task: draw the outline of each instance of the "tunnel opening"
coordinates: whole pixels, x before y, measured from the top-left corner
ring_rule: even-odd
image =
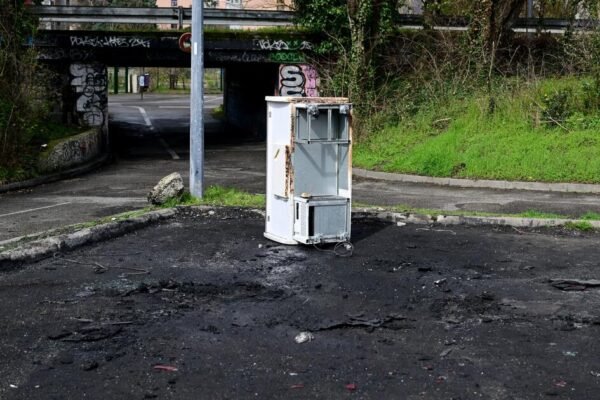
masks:
[[[181,159],[189,156],[189,135],[190,107],[189,86],[191,78],[190,68],[126,67],[108,67],[109,103],[109,129],[113,151],[120,157],[168,157],[176,153]],[[266,105],[264,98],[277,92],[278,66],[274,64],[233,64],[205,69],[204,90],[204,124],[206,145],[235,145],[264,142],[266,135]],[[149,76],[149,89],[142,92],[136,79],[145,74]]]

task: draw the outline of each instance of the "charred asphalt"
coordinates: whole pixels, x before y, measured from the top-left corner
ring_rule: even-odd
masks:
[[[233,209],[202,210],[191,208],[183,210],[174,218],[118,238],[85,247],[0,274],[0,377],[0,399],[389,399],[598,399],[600,383],[599,333],[600,329],[600,290],[596,286],[599,254],[598,234],[575,234],[559,230],[517,230],[512,228],[412,225],[401,226],[374,219],[358,219],[353,222],[354,253],[347,258],[334,254],[331,247],[286,247],[263,239],[263,217],[256,212]]]

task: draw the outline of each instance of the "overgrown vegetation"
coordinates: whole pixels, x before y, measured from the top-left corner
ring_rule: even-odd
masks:
[[[495,112],[489,113],[489,98],[485,90],[471,92],[468,96],[423,104],[411,115],[401,118],[399,124],[389,124],[360,141],[356,146],[355,164],[360,167],[442,177],[476,178],[555,182],[570,181],[600,183],[600,139],[598,135],[600,112],[585,110],[587,79],[568,79],[562,78],[527,83],[506,81],[504,87],[495,89]],[[562,87],[570,88],[568,99],[552,100],[556,94],[567,93]],[[552,104],[559,101],[562,106],[558,107]]]
[[[526,15],[526,0],[426,0],[424,31],[404,31],[396,29],[396,9],[404,2],[335,1],[335,7],[325,10],[322,0],[304,0],[295,2],[300,9],[299,20],[305,25],[328,33],[327,39],[316,52],[325,95],[349,96],[355,107],[355,164],[362,167],[424,175],[517,180],[600,182],[600,144],[597,133],[600,120],[600,67],[596,64],[600,53],[600,34],[591,28],[581,33],[568,26],[564,35],[548,35],[537,30],[528,34],[512,32],[516,19]],[[572,22],[577,17],[598,16],[598,0],[542,0],[535,3],[534,15],[538,17],[558,17]],[[447,22],[450,17],[464,20],[469,24],[466,32],[432,30],[433,26]],[[362,37],[352,32],[352,20],[357,14],[367,26]],[[364,59],[357,61],[355,53],[357,45],[365,50]],[[362,63],[362,72],[356,75],[357,63]],[[313,12],[316,7],[324,10],[321,14]]]
[[[50,89],[56,77],[51,71],[38,64],[35,49],[27,45],[35,34],[38,20],[28,13],[26,7],[21,0],[0,0],[0,184],[8,182],[28,179],[36,175],[37,161],[38,154],[52,141],[81,132],[81,128],[63,124],[53,117],[52,108],[59,94]]]
[[[585,232],[591,232],[595,230],[595,229],[591,223],[584,221],[580,221],[578,222],[569,222],[565,224],[565,228],[571,230]]]
[[[27,175],[27,163],[31,161],[32,156],[28,145],[44,124],[42,122],[49,111],[44,87],[42,83],[48,77],[38,68],[34,51],[23,46],[33,36],[38,22],[27,13],[22,0],[0,0],[0,182],[12,176],[19,178]]]

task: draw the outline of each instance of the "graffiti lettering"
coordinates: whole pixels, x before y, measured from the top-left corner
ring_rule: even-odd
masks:
[[[279,72],[279,95],[283,96],[302,97],[318,97],[318,74],[315,68],[309,65],[281,65]]]
[[[305,50],[313,50],[313,44],[307,41],[294,40],[290,41],[278,40],[258,39],[254,41],[254,47],[261,50],[276,51]]]
[[[135,48],[137,47],[150,48],[150,40],[138,38],[111,36],[71,36],[70,41],[72,46],[81,46],[99,48]]]
[[[232,62],[255,63],[262,63],[270,61],[266,55],[262,54],[250,53],[246,52],[240,53],[233,53],[231,54],[216,52],[209,51],[207,55],[207,60],[215,62]]]
[[[291,52],[281,52],[277,53],[270,53],[269,57],[271,61],[279,63],[300,63],[305,62],[305,57],[301,53]]]
[[[47,49],[43,49],[38,51],[38,56],[36,57],[40,60],[57,60],[69,58],[68,57],[67,51],[63,49],[57,48],[49,48]]]
[[[102,126],[106,120],[107,106],[107,76],[106,67],[100,65],[88,64],[72,64],[70,67],[70,73],[72,77],[71,84],[77,94],[76,106],[76,110],[79,114],[83,124],[89,126]]]
[[[92,60],[94,58],[94,54],[90,51],[85,49],[77,49],[47,48],[38,51],[38,60],[65,60],[78,61],[80,62]]]
[[[281,40],[276,41],[264,40],[258,40],[258,47],[262,50],[275,50],[279,51],[284,50],[290,50],[289,46],[285,41]]]

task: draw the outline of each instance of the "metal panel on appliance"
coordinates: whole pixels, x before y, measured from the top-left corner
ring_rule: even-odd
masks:
[[[340,242],[350,239],[351,193],[351,155],[352,123],[351,106],[345,98],[266,97],[268,108],[267,135],[267,208],[265,237],[286,244],[308,244]]]

